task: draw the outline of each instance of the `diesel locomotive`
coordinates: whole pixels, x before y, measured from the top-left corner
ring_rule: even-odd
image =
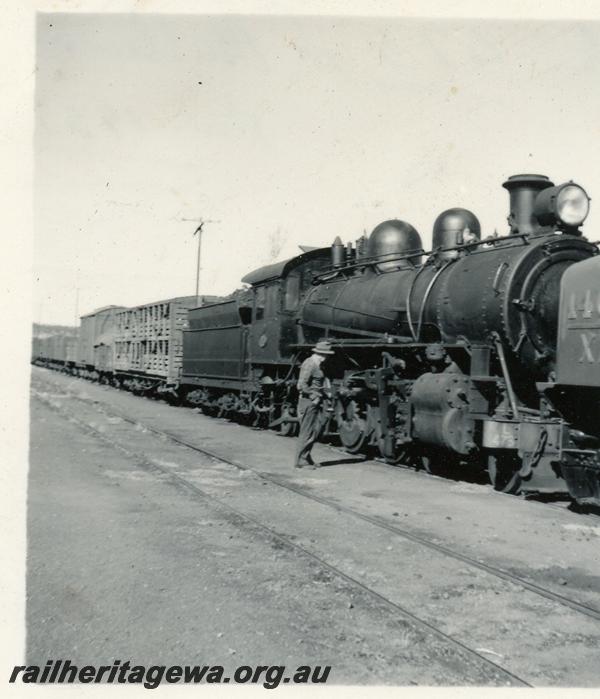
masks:
[[[600,261],[597,244],[587,241],[580,232],[591,201],[583,188],[571,181],[557,186],[542,175],[514,175],[503,184],[510,194],[509,232],[505,235],[483,237],[477,216],[463,207],[441,212],[434,223],[432,251],[425,252],[418,232],[407,221],[391,220],[379,224],[370,235],[345,245],[338,236],[331,246],[306,250],[295,258],[261,268],[243,278],[248,288],[220,302],[189,309],[183,335],[181,370],[168,386],[172,394],[211,413],[293,433],[296,428],[296,384],[299,365],[317,341],[327,339],[336,351],[328,372],[333,376],[331,409],[325,413],[324,435],[337,438],[352,453],[376,449],[385,461],[456,474],[473,469],[485,470],[496,489],[514,493],[570,493],[579,503],[600,505]],[[128,371],[115,367],[100,374],[117,385],[127,380]]]

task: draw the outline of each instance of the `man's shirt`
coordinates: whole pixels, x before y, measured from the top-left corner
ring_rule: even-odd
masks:
[[[323,397],[328,386],[329,382],[326,377],[315,354],[313,354],[304,361],[301,366],[297,387],[301,396],[308,398],[312,400]]]

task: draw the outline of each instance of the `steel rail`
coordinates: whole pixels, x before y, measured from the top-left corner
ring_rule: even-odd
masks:
[[[468,655],[475,658],[496,673],[506,677],[519,686],[532,687],[530,683],[451,636],[424,619],[419,617],[387,597],[376,591],[286,536],[253,517],[206,492],[190,481],[138,451],[134,451],[112,440],[103,432],[66,410],[37,394],[36,398],[55,412],[114,449],[133,459],[141,466],[149,470],[157,471],[167,476],[175,483],[212,504],[217,505],[266,533],[273,539],[298,552],[305,557],[361,591],[406,619]],[[146,428],[151,432],[169,437],[168,433],[150,428]],[[226,463],[230,462],[197,449],[210,456]],[[142,424],[134,420],[127,419],[132,424]],[[112,415],[106,412],[107,418]],[[114,417],[122,417],[114,413]]]
[[[381,528],[427,548],[471,566],[496,577],[519,586],[531,592],[596,620],[600,621],[600,610],[538,585],[503,569],[483,562],[417,535],[405,529],[374,516],[366,514],[321,496],[306,491],[302,488],[281,480],[269,473],[258,470],[206,448],[200,447],[166,431],[149,425],[110,408],[103,411],[108,416],[118,417],[128,423],[141,426],[157,436],[166,438],[180,445],[232,466],[242,471],[251,472],[260,478],[303,497]],[[101,402],[83,398],[69,392],[69,395],[85,403],[94,403],[104,406]]]

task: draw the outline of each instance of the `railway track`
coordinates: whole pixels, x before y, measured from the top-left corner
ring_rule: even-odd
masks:
[[[160,438],[169,440],[173,443],[232,466],[241,471],[252,473],[261,479],[281,488],[340,513],[345,514],[391,533],[401,538],[512,584],[596,621],[600,621],[600,610],[544,587],[508,571],[449,548],[406,529],[309,491],[301,486],[283,480],[269,473],[263,472],[207,448],[198,446],[167,431],[139,421],[99,401],[85,398],[73,393],[64,394],[77,400],[95,406],[108,417],[118,418],[132,425],[138,425]]]
[[[75,398],[99,411],[108,418],[119,418],[130,424],[142,427],[158,437],[188,448],[225,463],[240,468],[234,461],[223,459],[210,451],[197,448],[164,432],[144,425],[116,411],[106,410],[101,402],[79,398],[73,394],[59,393],[55,391],[47,397],[38,392],[35,397],[51,409],[87,433],[131,459],[143,469],[165,475],[168,481],[186,490],[194,496],[217,506],[241,523],[248,523],[272,540],[290,549],[358,591],[369,597],[372,601],[386,608],[396,616],[408,622],[426,634],[431,634],[443,643],[453,648],[464,659],[468,659],[485,671],[492,674],[495,682],[506,685],[532,687],[527,681],[460,640],[442,630],[371,587],[292,539],[256,518],[207,492],[189,479],[182,476],[172,469],[138,450],[127,447],[113,439],[103,430],[52,400],[60,396]],[[276,479],[269,479],[274,485],[280,485]],[[261,475],[253,469],[243,467],[248,471]]]

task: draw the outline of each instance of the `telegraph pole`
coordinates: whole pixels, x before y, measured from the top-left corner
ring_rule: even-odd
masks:
[[[182,218],[178,220],[189,222],[188,221],[196,222],[199,224],[193,234],[194,236],[198,235],[197,262],[196,269],[196,276],[195,293],[197,305],[200,305],[200,288],[199,284],[200,280],[201,260],[201,250],[202,236],[204,225],[208,223],[218,223],[221,221],[215,220],[206,220],[201,218],[195,219]]]
[[[197,261],[196,274],[196,285],[195,289],[196,301],[196,305],[200,305],[199,288],[200,273],[201,253],[201,243],[203,228],[205,222],[202,221],[197,228],[194,233],[194,235],[198,235]]]
[[[77,327],[79,323],[79,292],[80,290],[77,286],[76,290],[75,309],[75,327]]]

